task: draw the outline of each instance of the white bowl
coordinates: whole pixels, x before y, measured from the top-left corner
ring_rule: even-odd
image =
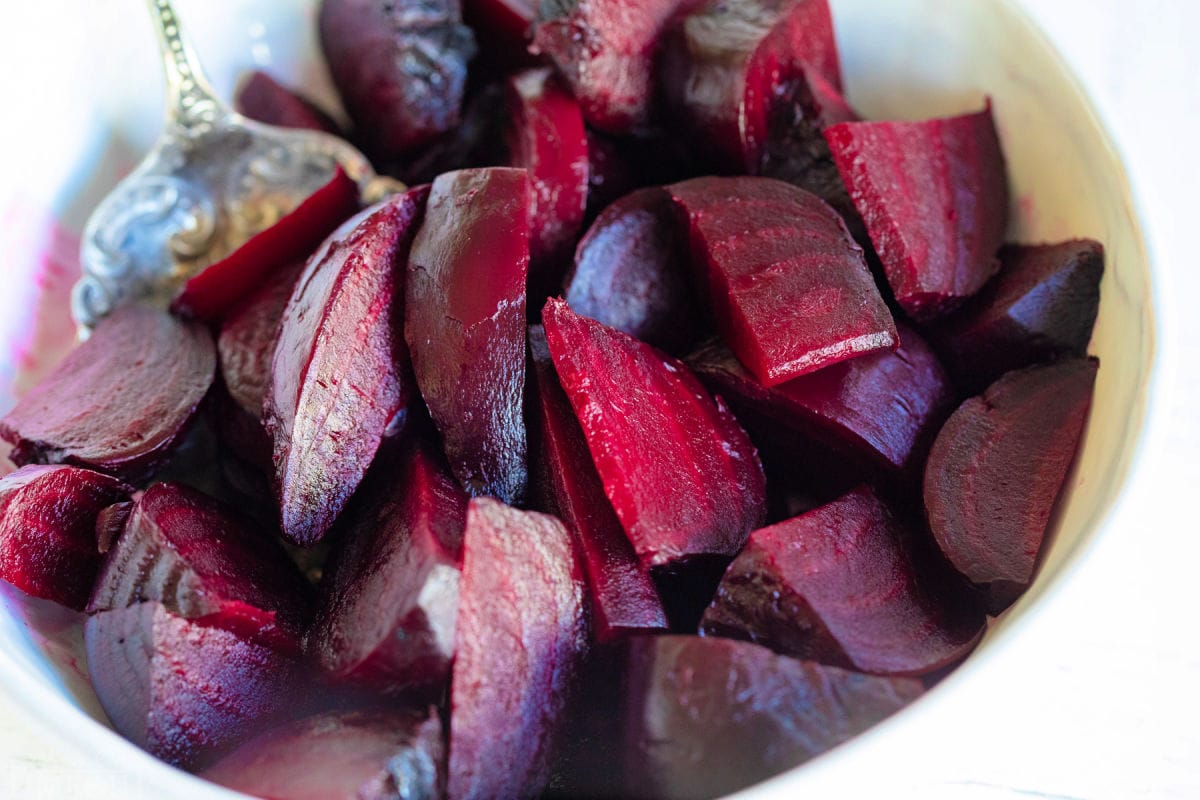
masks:
[[[1155,322],[1151,301],[1151,269],[1132,196],[1120,159],[1090,104],[1051,46],[1008,0],[832,0],[850,99],[868,118],[916,118],[975,109],[990,94],[1009,166],[1013,201],[1012,240],[1034,243],[1087,235],[1105,243],[1108,255],[1099,320],[1090,350],[1101,358],[1095,403],[1077,466],[1068,484],[1041,572],[1031,591],[991,629],[979,649],[965,665],[918,703],[833,753],[744,792],[744,797],[793,797],[803,790],[851,785],[885,756],[907,753],[914,732],[937,731],[958,704],[997,676],[989,664],[1048,598],[1046,592],[1082,562],[1124,485],[1141,432],[1153,358]],[[153,141],[161,108],[161,78],[141,0],[42,0],[6,9],[0,35],[2,100],[26,125],[9,121],[0,155],[0,251],[5,257],[6,283],[0,298],[0,410],[41,374],[72,344],[66,295],[77,271],[77,235],[89,210]],[[0,690],[79,761],[90,759],[138,796],[212,798],[236,796],[158,762],[110,731],[85,678],[79,643],[69,616],[6,587],[0,593]],[[317,52],[313,23],[315,0],[177,0],[179,10],[219,92],[228,97],[239,71],[258,65],[332,105],[332,94]],[[889,785],[891,796],[907,796],[904,786]],[[61,45],[48,47],[51,30]]]

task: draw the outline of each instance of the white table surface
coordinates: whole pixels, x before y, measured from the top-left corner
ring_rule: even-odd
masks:
[[[1029,797],[1075,799],[1200,798],[1200,525],[1195,502],[1200,490],[1200,249],[1192,245],[1200,232],[1200,50],[1195,43],[1200,27],[1200,0],[1024,0],[1025,4],[1080,76],[1118,140],[1140,199],[1156,264],[1160,370],[1148,438],[1125,503],[1081,569],[1064,582],[1045,609],[991,666],[996,690],[979,698],[964,718],[967,724],[937,758],[921,764],[919,779],[894,766],[897,796],[910,796],[904,787],[921,785],[920,796],[988,800]],[[114,773],[70,760],[0,699],[0,798],[90,800],[145,797]]]

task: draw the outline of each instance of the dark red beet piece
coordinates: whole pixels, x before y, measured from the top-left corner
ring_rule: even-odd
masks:
[[[535,16],[535,10],[538,0],[463,0],[463,13],[465,21],[475,30],[480,52],[479,61],[506,71],[535,65],[536,60],[528,51],[527,43]]]
[[[530,360],[533,389],[531,405],[532,431],[538,446],[534,451],[537,468],[533,485],[541,507],[556,513],[576,538],[590,588],[593,630],[597,641],[606,642],[630,632],[667,629],[667,619],[657,589],[642,566],[608,500],[574,413],[558,382],[541,326],[530,328]]]
[[[51,600],[77,610],[83,610],[100,564],[100,552],[97,546],[97,520],[106,508],[127,499],[132,489],[109,476],[76,467],[30,465],[0,479],[0,577],[30,595]]]
[[[571,535],[558,519],[538,513],[517,511],[489,498],[477,498],[469,504],[464,542],[464,562],[458,624],[458,642],[451,687],[450,740],[447,799],[458,800],[536,796],[545,785],[576,669],[587,645],[583,576],[574,551]]]
[[[898,343],[895,325],[867,267],[861,248],[854,242],[841,218],[817,196],[779,180],[752,177],[718,178],[692,179],[667,188],[689,219],[692,258],[709,297],[719,330],[741,362],[765,385],[775,385],[844,360],[882,350],[895,349]]]
[[[1046,534],[1051,512],[1064,484],[1086,422],[1099,362],[1095,358],[1070,360],[1008,373],[979,396],[966,401],[949,419],[933,445],[925,472],[924,499],[931,530],[946,557],[962,574],[987,591],[991,611],[998,612],[1016,600],[1032,581],[1036,560]]]
[[[462,22],[460,0],[322,0],[318,21],[320,40],[334,83],[373,156],[387,161],[426,144],[459,124],[469,61],[476,51],[473,33]]]
[[[423,187],[393,197],[354,218],[333,234],[310,260],[297,283],[281,322],[264,409],[265,424],[274,442],[275,485],[284,535],[295,544],[311,545],[323,537],[360,482],[390,426],[406,410],[412,391],[407,348],[402,334],[404,269],[409,247],[421,218],[428,189]]]
[[[202,325],[178,321],[167,313],[142,307],[120,308],[98,324],[89,339],[74,349],[45,379],[27,393],[0,423],[0,437],[14,446],[9,458],[17,465],[36,463],[70,463],[137,481],[163,461],[188,425],[212,383],[216,367],[216,354],[211,335]]]
[[[637,554],[646,567],[686,568],[688,561],[716,556],[733,557],[764,515],[765,481],[757,453],[742,428],[721,402],[712,399],[684,364],[644,343],[573,312],[562,300],[550,299],[543,312],[546,337],[557,374],[575,412],[607,494]]]
[[[417,152],[390,166],[391,172],[410,185],[430,183],[444,172],[467,168],[507,165],[509,161],[508,147],[504,139],[504,129],[508,122],[508,112],[504,88],[501,83],[486,83],[470,93],[466,99],[462,123]]]
[[[343,545],[323,579],[321,604],[306,639],[306,650],[325,672],[341,680],[364,683],[383,689],[402,689],[414,686],[439,687],[447,680],[454,651],[454,629],[458,607],[462,538],[468,499],[436,455],[421,444],[404,448],[398,458],[378,460],[349,509],[342,536]]]
[[[492,168],[443,174],[433,184],[425,220],[414,242],[408,264],[406,335],[419,388],[443,441],[454,474],[471,495],[492,495],[512,503],[523,495],[527,481],[526,434],[522,413],[525,372],[526,279],[529,260],[528,181],[525,169]]]
[[[989,104],[982,112],[919,122],[847,122],[828,128],[825,133],[834,159],[877,252],[898,304],[916,320],[927,321],[950,311],[979,290],[999,268],[995,256],[1007,228],[1008,196],[1005,164]]]
[[[638,637],[631,641],[627,659],[626,716],[626,767],[633,785],[624,796],[671,798],[713,797],[734,791],[801,764],[864,731],[922,695],[924,686],[915,679],[870,676],[776,655],[754,644],[684,636]]]
[[[202,773],[201,777],[239,792],[275,800],[414,800],[440,797],[444,752],[441,722],[434,708],[422,713],[412,710],[341,711],[327,713],[278,726],[251,738]]]
[[[647,188],[631,193],[606,208],[594,222],[576,249],[574,269],[566,281],[565,301],[574,311],[667,351],[678,354],[695,342],[701,331],[703,315],[691,287],[687,243],[678,228],[675,208],[669,195],[660,188]]]
[[[268,124],[291,128],[315,130],[338,135],[340,130],[336,122],[311,101],[282,85],[267,73],[259,70],[254,70],[242,76],[236,91],[234,103],[237,111],[248,118]]]
[[[173,305],[173,309],[202,320],[216,322],[267,280],[274,272],[308,256],[325,238],[359,208],[358,185],[338,167],[331,179],[273,225],[253,236],[226,257],[212,264],[188,281]]]
[[[1100,296],[1100,283],[1104,269],[1104,249],[1097,241],[1074,240],[1048,245],[1008,245],[1000,250],[1001,271],[965,308],[939,322],[932,334],[953,374],[967,392],[981,391],[1007,371],[1065,356],[1084,357],[1098,311]]]

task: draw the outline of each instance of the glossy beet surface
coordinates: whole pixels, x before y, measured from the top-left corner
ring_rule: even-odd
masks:
[[[525,371],[526,280],[529,261],[528,182],[525,170],[498,168],[461,171],[442,175],[433,184],[425,220],[416,237],[408,263],[406,334],[420,391],[438,429],[455,476],[471,495],[492,495],[512,503],[524,494],[527,480],[526,433],[522,412]]]
[[[77,610],[83,610],[100,564],[100,551],[97,540],[98,518],[105,509],[128,498],[131,488],[109,476],[76,467],[30,465],[0,479],[0,577],[28,594],[57,602]]]
[[[1089,411],[1098,364],[1096,359],[1070,359],[1058,363],[1008,373],[979,396],[966,401],[947,422],[933,446],[925,472],[924,498],[931,531],[950,562],[971,581],[987,590],[992,609],[997,611],[1012,603],[1030,583],[1054,505],[1066,479]]]
[[[736,420],[722,404],[713,400],[683,363],[616,330],[576,314],[563,301],[551,299],[542,313],[546,336],[556,371],[578,419],[606,492],[638,556],[647,567],[684,566],[692,559],[736,555],[748,534],[762,519],[765,503],[765,480],[755,449]]]
[[[296,285],[282,318],[263,415],[274,444],[275,485],[284,535],[296,544],[309,545],[321,540],[359,483],[389,428],[406,412],[412,390],[407,348],[402,334],[404,270],[409,247],[423,211],[428,189],[418,188],[393,197],[354,218],[333,234],[310,260]]]
[[[472,500],[467,512],[462,590],[458,621],[458,641],[451,692],[448,800],[535,797],[545,784],[578,662],[587,644],[584,602],[586,589],[569,531],[554,517],[511,509],[488,497]]]
[[[268,124],[291,128],[315,130],[335,134],[341,134],[337,124],[323,111],[309,100],[282,85],[267,73],[259,70],[253,70],[240,79],[235,98],[235,107],[238,112],[251,119]]]
[[[980,289],[998,269],[996,255],[1007,226],[1008,198],[1005,164],[989,104],[982,112],[918,122],[848,122],[830,127],[825,134],[835,161],[878,254],[898,304],[917,320],[929,320],[952,310]]]
[[[691,259],[706,290],[719,330],[741,362],[765,385],[774,385],[847,359],[897,347],[896,327],[866,265],[861,248],[851,238],[842,219],[815,195],[777,180],[751,177],[721,178],[706,177],[675,184],[667,188],[690,222]]]
[[[188,425],[212,383],[216,367],[216,353],[210,333],[201,325],[179,321],[163,312],[140,307],[127,307],[116,311],[97,325],[90,338],[74,349],[48,376],[28,392],[0,423],[0,437],[14,446],[9,458],[18,465],[34,463],[70,463],[134,480],[141,478],[163,461]]]

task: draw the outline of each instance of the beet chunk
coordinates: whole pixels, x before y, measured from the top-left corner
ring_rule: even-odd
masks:
[[[542,514],[513,510],[490,498],[472,499],[467,514],[457,652],[453,667],[447,800],[536,796],[545,784],[576,668],[587,643],[583,579],[570,534],[557,519]]]
[[[434,182],[424,223],[416,236],[408,264],[406,335],[410,347],[418,386],[441,436],[454,474],[471,495],[493,495],[511,503],[522,497],[527,483],[526,432],[522,415],[525,368],[526,279],[529,260],[528,182],[525,170],[494,168],[445,173]]]
[[[1007,227],[1008,197],[1005,164],[989,104],[982,112],[919,122],[847,122],[828,128],[825,134],[837,167],[863,220],[899,305],[917,321],[927,321],[950,311],[979,290],[999,268],[995,257]]]
[[[390,425],[406,411],[412,391],[408,352],[402,335],[404,267],[412,237],[419,224],[428,190],[420,187],[393,197],[357,216],[332,235],[311,258],[294,289],[281,321],[264,408],[265,423],[274,443],[275,484],[284,535],[295,544],[310,545],[322,539],[364,475]]]
[[[686,567],[688,560],[735,556],[751,530],[762,520],[765,504],[765,480],[754,446],[721,401],[715,402],[682,363],[620,332],[574,313],[563,301],[551,299],[542,312],[546,336],[557,374],[578,418],[606,492],[638,556],[646,567]]]
[[[672,353],[682,352],[699,337],[703,316],[690,284],[687,244],[678,229],[675,209],[669,195],[660,188],[647,188],[630,193],[605,209],[595,221],[577,247],[574,268],[566,282],[565,301],[574,311]]]
[[[179,321],[163,312],[142,307],[120,308],[98,323],[90,338],[72,351],[50,374],[24,396],[0,423],[0,437],[15,446],[9,457],[16,465],[67,463],[87,467],[133,480],[144,477],[165,459],[190,422],[214,379],[216,354],[211,335],[202,326]]]
[[[1007,371],[1065,356],[1084,357],[1098,311],[1105,253],[1101,244],[1091,240],[1074,240],[1050,245],[1007,245],[1000,251],[1001,273],[961,310],[939,322],[932,334],[959,384],[969,392],[981,391]]]
[[[1066,479],[1086,421],[1099,362],[1095,358],[1070,360],[1008,373],[979,396],[968,400],[952,415],[936,439],[925,470],[924,499],[931,530],[946,557],[966,577],[986,590],[991,610],[996,613],[1014,602],[1032,581],[1036,559],[1043,543],[1052,509]]]
[[[377,462],[350,507],[342,536],[344,544],[323,577],[321,604],[306,640],[307,653],[332,677],[386,689],[402,689],[414,686],[439,687],[447,680],[454,651],[454,628],[458,606],[462,538],[468,499],[438,457],[420,444],[403,448],[399,456]]]
[[[0,479],[0,577],[30,595],[50,600],[80,611],[85,606],[100,563],[97,535],[98,518],[106,508],[127,499],[132,489],[109,476],[76,467],[30,465]]]
[[[533,66],[537,60],[528,52],[527,42],[535,16],[535,10],[538,0],[463,0],[464,19],[476,33],[480,54],[479,60],[489,67],[497,67],[504,71]]]
[[[441,797],[441,775],[444,758],[441,723],[434,708],[422,713],[414,710],[351,711],[329,712],[273,728],[247,741],[202,773],[203,777],[233,790],[274,800],[420,800]]]
[[[904,707],[922,694],[924,686],[914,679],[870,676],[776,655],[751,643],[681,636],[634,638],[628,651],[626,709],[626,766],[634,785],[624,796],[672,798],[713,797],[734,791],[802,763],[847,740]]]
[[[251,119],[267,124],[291,128],[313,130],[340,135],[340,130],[336,122],[312,102],[282,85],[266,72],[255,70],[243,76],[239,83],[235,96],[235,107],[238,112]]]
[[[390,165],[389,170],[399,178],[410,185],[430,183],[444,172],[470,168],[507,165],[510,159],[503,132],[508,122],[508,112],[504,88],[501,83],[486,83],[471,92],[467,97],[461,124],[416,153]]]
[[[318,21],[320,40],[334,82],[349,113],[374,157],[387,161],[426,144],[459,124],[469,61],[476,51],[473,33],[462,22],[460,0],[322,0]]]
[[[898,343],[895,325],[867,267],[862,251],[850,236],[842,219],[815,195],[780,181],[754,177],[720,178],[707,177],[675,184],[667,188],[690,221],[691,255],[708,295],[719,330],[741,362],[764,384],[772,386],[847,359],[882,350],[895,349]]]

